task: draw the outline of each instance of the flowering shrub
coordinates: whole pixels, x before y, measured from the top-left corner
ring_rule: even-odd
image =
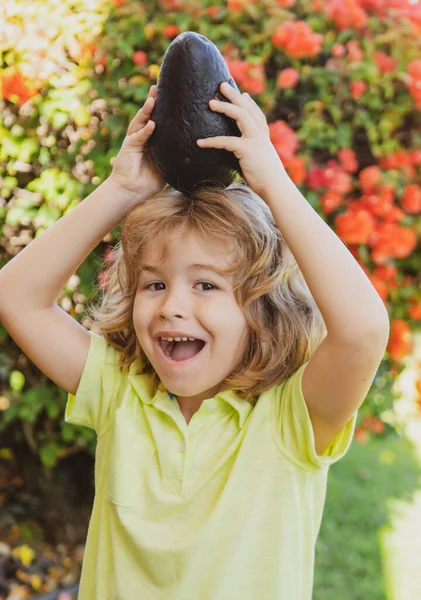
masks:
[[[383,412],[392,406],[395,379],[412,358],[413,342],[421,324],[420,256],[421,166],[421,6],[408,0],[218,0],[156,0],[148,2],[133,0],[63,0],[59,4],[49,0],[11,0],[0,7],[0,20],[5,24],[0,34],[1,145],[0,154],[0,266],[90,193],[108,175],[131,118],[145,100],[150,86],[157,81],[162,57],[171,40],[182,31],[195,30],[209,37],[219,48],[241,90],[253,95],[267,116],[271,139],[289,174],[312,205],[349,248],[387,306],[391,321],[391,334],[387,352],[366,403],[362,406],[357,438],[384,431]],[[65,426],[62,416],[66,395],[45,381],[0,327],[3,358],[0,363],[0,408],[3,412],[3,427],[23,419],[26,439],[48,467],[79,446],[92,444],[91,431]],[[70,280],[57,300],[61,307],[88,326],[85,305],[95,297],[92,282],[97,275],[99,288],[107,285],[107,257],[118,231],[110,233]],[[418,371],[415,394],[421,406],[421,378]]]

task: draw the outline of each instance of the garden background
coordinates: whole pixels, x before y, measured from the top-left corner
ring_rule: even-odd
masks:
[[[82,200],[107,177],[131,119],[144,102],[151,85],[157,83],[163,55],[171,40],[183,31],[196,31],[211,39],[221,51],[238,86],[254,98],[267,116],[271,139],[293,181],[353,253],[387,306],[392,328],[386,354],[360,413],[354,442],[347,456],[331,469],[325,513],[316,551],[314,600],[421,600],[421,218],[421,4],[415,0],[78,0],[10,0],[0,6],[0,268],[34,239]],[[25,357],[0,323],[0,597],[17,600],[77,584],[93,494],[93,431],[63,423],[66,393],[49,380]],[[91,327],[85,306],[96,301],[107,280],[110,251],[118,237],[119,227],[109,234],[69,280],[56,303],[86,327]]]

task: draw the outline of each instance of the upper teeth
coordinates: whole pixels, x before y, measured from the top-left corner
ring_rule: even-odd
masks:
[[[178,337],[173,338],[171,337],[162,337],[159,339],[172,342],[173,341],[179,342],[180,341],[194,341],[195,339],[196,338]]]

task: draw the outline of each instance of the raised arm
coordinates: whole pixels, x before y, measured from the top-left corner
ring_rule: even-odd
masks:
[[[149,118],[153,108],[156,86],[152,86],[148,99],[129,125],[127,135],[115,162],[111,176],[86,198],[33,241],[6,265],[0,272],[0,320],[17,344],[33,363],[49,378],[68,392],[76,393],[88,352],[90,339],[89,334],[78,322],[56,304],[57,297],[71,276],[102,239],[137,205],[164,188],[164,183],[154,167],[144,155],[145,144],[154,128]]]

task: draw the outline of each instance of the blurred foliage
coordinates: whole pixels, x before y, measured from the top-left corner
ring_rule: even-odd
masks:
[[[413,356],[413,336],[420,329],[421,313],[420,273],[421,151],[421,8],[407,0],[350,0],[342,4],[332,0],[147,0],[61,0],[11,0],[0,7],[0,90],[0,268],[13,258],[19,251],[83,199],[108,176],[130,120],[145,101],[150,86],[157,82],[163,54],[174,36],[191,29],[208,37],[218,46],[241,90],[250,93],[266,113],[272,141],[291,177],[308,200],[348,246],[387,305],[392,325],[388,350],[369,395],[360,412],[358,436],[387,432],[382,415],[391,409],[396,392],[394,382]],[[86,428],[69,426],[62,421],[67,394],[42,375],[20,350],[0,324],[0,432],[18,421],[28,444],[47,467],[82,447],[94,452],[94,433]],[[56,303],[86,327],[90,325],[85,308],[100,287],[106,285],[104,254],[118,237],[118,227],[91,254],[62,291]],[[421,390],[418,370],[414,399],[419,402]]]

